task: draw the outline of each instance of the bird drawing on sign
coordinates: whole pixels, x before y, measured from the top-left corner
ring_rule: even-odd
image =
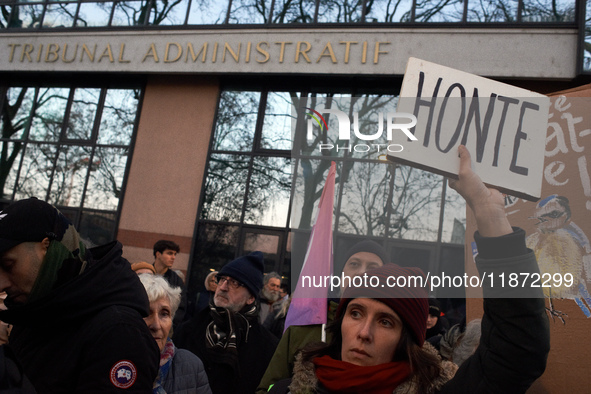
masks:
[[[591,318],[591,300],[587,288],[587,284],[591,259],[591,245],[588,238],[581,229],[572,221],[570,205],[568,198],[554,194],[543,199],[537,204],[534,214],[531,218],[537,220],[536,227],[536,232],[527,237],[526,245],[535,252],[542,275],[549,274],[551,279],[548,283],[551,287],[543,287],[544,293],[549,300],[550,307],[548,310],[552,318],[557,317],[564,323],[565,313],[555,310],[552,304],[552,298],[559,298],[574,299],[586,316]],[[567,274],[572,275],[573,281],[570,283],[564,280]]]

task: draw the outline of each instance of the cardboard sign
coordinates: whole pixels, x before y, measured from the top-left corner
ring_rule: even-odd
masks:
[[[461,144],[466,145],[472,156],[473,168],[485,183],[506,193],[531,200],[540,199],[544,160],[544,151],[550,101],[547,96],[411,57],[405,73],[397,113],[415,114],[417,125],[410,130],[418,140],[412,142],[402,133],[393,133],[391,142],[403,145],[404,149],[400,152],[388,152],[388,159],[421,168],[450,177],[457,177],[459,166],[457,147]]]

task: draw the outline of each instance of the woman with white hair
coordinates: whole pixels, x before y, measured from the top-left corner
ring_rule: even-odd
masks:
[[[181,289],[177,287],[171,287],[161,275],[140,274],[139,277],[146,290],[150,304],[150,315],[144,319],[159,347],[161,353],[159,373],[154,383],[153,390],[154,394],[190,392],[197,393],[212,394],[202,360],[187,350],[176,348],[170,338],[172,334],[172,322],[181,300]]]

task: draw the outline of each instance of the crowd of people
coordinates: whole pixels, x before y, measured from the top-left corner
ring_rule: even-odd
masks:
[[[154,244],[154,262],[130,263],[122,257],[122,245],[116,241],[98,247],[86,248],[74,226],[54,207],[33,197],[12,203],[0,213],[0,292],[6,293],[0,319],[0,393],[84,393],[91,392],[251,394],[280,393],[524,393],[544,371],[549,350],[549,331],[543,296],[538,288],[521,289],[519,295],[509,288],[502,290],[483,285],[484,314],[480,320],[449,322],[439,300],[430,298],[424,287],[390,287],[386,278],[424,275],[422,271],[403,262],[392,262],[385,248],[367,239],[352,246],[337,265],[347,277],[366,275],[371,279],[360,286],[343,287],[327,304],[327,325],[291,325],[285,329],[285,318],[290,306],[289,289],[276,272],[264,273],[264,254],[258,251],[236,258],[205,277],[204,290],[189,302],[182,277],[172,269],[180,246],[164,239]],[[532,252],[525,245],[525,235],[522,229],[511,227],[504,212],[504,199],[498,191],[486,187],[471,169],[470,154],[460,146],[460,177],[449,184],[464,197],[476,220],[477,268],[482,272],[540,272]]]

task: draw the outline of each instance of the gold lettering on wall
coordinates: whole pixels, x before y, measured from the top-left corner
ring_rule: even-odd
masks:
[[[204,43],[203,45],[197,54],[195,54],[193,46],[190,42],[187,45],[187,53],[185,58],[185,62],[189,61],[188,60],[189,53],[191,53],[191,55],[193,62],[197,62],[196,61],[201,53],[203,53],[201,62],[204,63],[206,62],[206,57],[207,53],[208,43]]]
[[[59,58],[58,51],[59,53],[59,45],[57,44],[51,43],[47,48],[46,56],[45,58],[45,62],[54,62],[58,60]]]
[[[167,43],[165,51],[165,55],[164,60],[165,63],[169,63],[178,61],[181,57],[183,52],[183,50],[180,44],[179,44],[175,42],[171,43]],[[171,45],[172,47],[173,45],[176,49],[176,56],[173,60],[169,58]]]
[[[38,64],[41,60],[41,57],[43,49],[43,44],[41,44],[38,51],[37,60]]]
[[[356,44],[359,42],[355,41],[341,41],[340,44],[344,44],[345,46],[345,52],[344,63],[347,64],[349,63],[350,49],[352,44]]]
[[[283,63],[284,61],[285,46],[288,45],[292,44],[292,42],[280,41],[282,42],[275,42],[275,44],[280,45],[280,52],[279,59],[279,63]]]
[[[226,42],[224,45],[224,49],[222,57],[222,61],[224,64],[226,57],[226,53],[229,52],[232,57],[235,61],[237,63],[239,63],[240,57],[241,47],[241,43],[238,44],[238,48],[237,53],[234,52],[229,44]]]
[[[256,47],[258,53],[264,55],[263,61],[258,59],[256,61],[259,63],[265,63],[269,61],[270,57],[269,52],[263,49],[261,45],[265,45],[267,47],[269,46],[268,42],[259,42]]]
[[[374,58],[374,64],[378,64],[378,58],[379,54],[386,54],[389,52],[387,51],[380,51],[380,44],[390,44],[390,42],[381,42],[377,41],[375,45]]]
[[[212,58],[212,63],[215,63],[217,58],[218,43],[216,42],[214,46]]]
[[[90,51],[86,44],[83,44],[80,58],[80,62],[83,62],[84,58],[84,56],[85,52],[87,56],[91,62],[94,62],[94,58],[96,53],[97,45],[96,43],[93,48],[92,53]]]
[[[299,58],[300,54],[302,55],[307,62],[307,63],[311,63],[310,59],[307,54],[311,49],[311,45],[309,42],[305,41],[301,41],[297,43],[297,47],[295,57],[295,63],[299,63]],[[304,50],[301,49],[302,44],[306,44],[306,49]]]
[[[362,64],[364,64],[366,63],[367,55],[367,41],[364,41],[363,44],[362,54],[362,58],[361,60]]]
[[[10,46],[9,62],[12,62],[13,60],[15,49],[21,44],[8,44],[9,48]],[[22,63],[22,59],[21,57],[21,61]]]
[[[124,55],[125,43],[122,43],[120,47],[119,60],[118,58],[119,63],[129,63],[132,61],[130,60],[125,60],[123,59]]]
[[[152,57],[154,60],[154,62],[158,63],[159,61],[156,48],[154,43],[153,42],[150,46],[150,47],[147,52],[142,61],[143,64],[148,57]]]
[[[74,51],[74,53],[71,59],[66,59],[66,55],[68,50],[68,43],[64,44],[62,52],[62,61],[65,63],[73,63],[77,55],[78,48],[78,44],[76,44]]]
[[[24,60],[24,56],[26,56],[29,62],[32,62],[32,60],[30,56],[30,54],[34,49],[33,45],[29,44],[25,44],[23,50],[20,61],[23,62]]]
[[[250,62],[251,44],[250,40],[247,44],[246,52],[245,57],[245,62],[248,63]]]
[[[122,64],[138,62],[144,63],[148,61],[155,63],[179,63],[184,57],[184,63],[214,64],[218,62],[218,54],[220,63],[243,64],[254,62],[261,64],[287,65],[303,64],[329,64],[338,65],[359,64],[375,65],[392,55],[387,46],[393,43],[386,41],[361,41],[344,40],[340,41],[274,41],[270,42],[264,41],[187,42],[183,43],[175,41],[147,43],[145,48],[133,48],[131,52],[126,52],[126,43],[92,43],[76,41],[40,44],[32,42],[26,43],[8,43],[5,47],[6,53],[4,58],[10,63],[56,63],[69,64],[74,62],[85,63],[118,63]],[[118,48],[118,56],[114,56]]]
[[[317,63],[319,63],[322,57],[326,56],[330,57],[333,64],[337,63],[337,60],[331,45],[328,41],[321,53],[316,62]]]
[[[99,58],[98,60],[99,64],[103,58],[106,57],[108,58],[110,63],[113,63],[114,61],[114,60],[110,44],[107,44],[106,48],[105,49]]]

